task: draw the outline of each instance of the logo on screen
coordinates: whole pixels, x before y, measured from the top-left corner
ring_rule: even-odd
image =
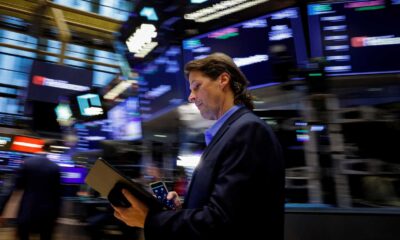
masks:
[[[80,112],[82,116],[93,116],[102,115],[103,113],[103,108],[102,108],[100,99],[99,95],[95,94],[84,94],[86,95],[78,96],[77,98]]]

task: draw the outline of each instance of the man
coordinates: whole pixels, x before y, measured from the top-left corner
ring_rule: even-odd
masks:
[[[179,210],[174,211],[152,212],[142,203],[125,190],[122,191],[133,206],[129,208],[122,208],[114,207],[116,217],[129,225],[144,228],[145,240],[161,239],[188,240],[202,239],[206,240],[221,239],[266,239],[283,240],[284,167],[280,145],[271,130],[265,123],[252,113],[253,106],[251,98],[246,89],[248,82],[243,74],[230,57],[221,53],[214,53],[203,59],[191,61],[186,65],[185,70],[189,80],[191,93],[188,101],[195,103],[204,119],[217,120],[215,124],[205,132],[207,146],[193,175],[183,206],[179,209],[180,203],[175,192],[170,192],[168,198],[173,199]]]
[[[49,149],[52,141],[47,141],[43,147],[43,153],[36,156],[25,159],[17,178],[16,186],[16,190],[22,190],[23,194],[17,218],[17,231],[20,240],[28,240],[30,233],[39,233],[41,240],[48,240],[52,239],[52,235],[60,209],[61,199],[60,169],[58,165],[47,158],[46,153]]]

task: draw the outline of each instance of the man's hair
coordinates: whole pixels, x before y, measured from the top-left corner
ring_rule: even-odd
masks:
[[[230,75],[230,87],[234,94],[234,104],[241,104],[245,105],[248,109],[254,109],[254,105],[252,101],[252,97],[247,90],[247,86],[249,85],[249,82],[238,66],[234,62],[231,57],[225,54],[221,53],[213,53],[206,57],[201,59],[191,61],[186,64],[185,69],[185,74],[188,78],[190,71],[199,71],[201,72],[213,80],[215,80],[224,72]]]

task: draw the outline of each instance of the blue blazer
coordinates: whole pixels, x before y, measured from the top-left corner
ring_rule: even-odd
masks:
[[[61,184],[60,180],[61,178],[59,165],[51,161],[45,156],[34,156],[24,160],[19,173],[16,184],[16,188],[24,190],[20,205],[20,207],[17,218],[17,222],[20,224],[33,224],[38,225],[43,224],[45,225],[56,220],[59,214],[61,203]]]
[[[284,164],[280,145],[270,127],[249,110],[243,107],[238,110],[225,122],[204,151],[200,162],[193,174],[190,186],[182,210],[158,212],[150,212],[146,220],[144,230],[146,240],[169,239],[195,240],[200,239],[208,240],[219,239],[266,239],[283,240],[284,210]]]

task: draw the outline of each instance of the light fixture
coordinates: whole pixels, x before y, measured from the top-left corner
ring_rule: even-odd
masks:
[[[103,98],[109,100],[113,100],[126,90],[133,84],[137,84],[137,81],[135,80],[123,80],[114,87],[109,91],[105,94]]]
[[[157,33],[156,28],[154,25],[150,24],[141,24],[141,26],[130,36],[126,42],[126,44],[130,52],[135,53],[134,57],[138,57],[142,58],[146,56],[149,52],[155,48],[158,44],[157,42],[152,41],[152,39],[157,37]]]
[[[227,15],[246,9],[265,2],[267,2],[270,0],[256,0],[252,1],[244,0],[227,0],[212,5],[212,6],[198,10],[192,13],[184,14],[184,18],[188,20],[193,20],[196,22],[206,22]]]
[[[197,4],[202,3],[208,1],[206,0],[191,0],[189,1],[193,4]]]

